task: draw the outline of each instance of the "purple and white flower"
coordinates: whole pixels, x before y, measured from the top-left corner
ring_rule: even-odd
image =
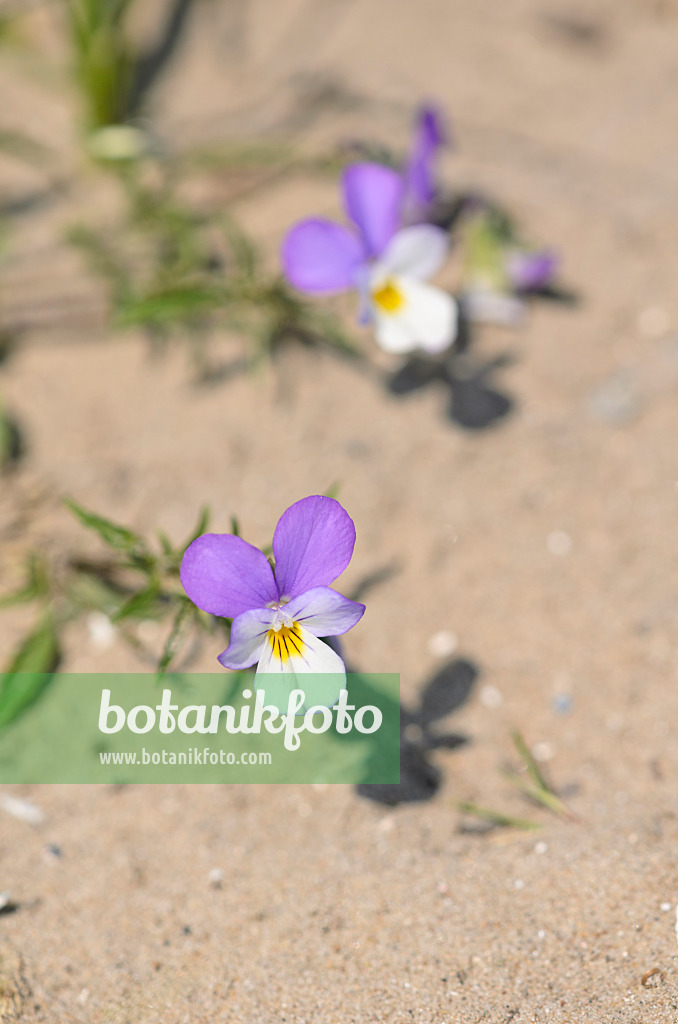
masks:
[[[286,235],[280,252],[286,278],[299,290],[317,294],[329,294],[355,289],[361,298],[361,321],[374,324],[376,339],[381,347],[392,353],[405,353],[420,348],[431,353],[443,351],[455,340],[457,325],[457,306],[450,294],[425,282],[439,270],[447,256],[448,240],[446,232],[427,223],[403,227],[404,207],[409,187],[405,177],[389,167],[374,163],[357,163],[345,169],[342,180],[343,205],[351,226],[346,227],[329,219],[313,218],[298,222]],[[421,175],[414,175],[419,184]]]
[[[261,689],[275,674],[286,692],[305,687],[296,681],[298,675],[313,673],[312,692],[318,694],[317,678],[327,678],[327,685],[321,686],[322,698],[314,702],[334,705],[346,683],[345,665],[339,655],[318,638],[343,635],[361,619],[366,606],[344,597],[328,586],[345,570],[352,556],[356,536],[353,521],[336,499],[312,495],[297,502],[284,512],[276,527],[273,539],[274,569],[262,551],[234,535],[206,534],[199,537],[186,549],[181,566],[181,581],[189,597],[198,607],[214,615],[233,619],[229,647],[217,658],[224,667],[237,670],[258,664],[254,685]]]

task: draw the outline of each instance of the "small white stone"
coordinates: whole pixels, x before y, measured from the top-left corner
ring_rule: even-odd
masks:
[[[573,546],[572,538],[565,531],[559,530],[555,530],[548,534],[546,541],[548,551],[553,555],[557,557],[565,557],[570,554]]]
[[[12,902],[12,897],[10,891],[0,892],[0,911],[10,906]]]
[[[102,612],[98,611],[93,611],[88,614],[86,622],[92,648],[99,651],[103,651],[109,649],[115,641],[117,631],[115,627],[108,616]]]
[[[524,880],[520,879],[516,879],[514,882],[514,888],[517,890],[523,890],[525,886],[525,884]]]
[[[545,841],[540,841],[535,844],[534,850],[536,854],[540,855],[544,855],[548,850],[548,845]]]
[[[210,886],[217,889],[221,888],[225,877],[225,872],[223,868],[215,867],[209,871],[208,877]]]
[[[32,825],[40,825],[45,819],[45,815],[43,811],[30,801],[8,794],[3,794],[0,798],[0,807],[13,817]]]
[[[660,905],[660,909],[664,912],[669,912],[672,908],[672,904],[669,902],[662,902]]]
[[[495,709],[502,705],[503,701],[503,696],[500,690],[496,687],[490,684],[487,684],[482,687],[479,694],[481,703],[486,707],[490,709]]]
[[[458,638],[453,632],[446,630],[442,630],[433,634],[428,641],[428,652],[435,657],[444,658],[453,654],[458,648],[459,643]]]
[[[535,744],[532,749],[532,753],[536,760],[542,762],[547,762],[553,759],[555,752],[553,745],[546,741],[542,741]]]

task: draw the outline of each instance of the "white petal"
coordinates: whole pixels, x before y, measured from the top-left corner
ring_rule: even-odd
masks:
[[[386,312],[375,302],[373,309],[376,322],[376,338],[381,348],[393,353],[405,353],[420,348],[431,353],[441,352],[455,340],[457,329],[457,306],[453,297],[443,290],[420,282],[402,277],[395,280],[395,286],[402,297],[402,304],[394,311]]]
[[[338,700],[340,690],[346,686],[346,673],[343,661],[330,647],[315,637],[302,626],[298,626],[292,642],[284,646],[285,654],[282,658],[275,652],[270,642],[266,641],[254,682],[255,689],[264,689],[266,696],[266,703],[276,705],[282,712],[286,712],[289,693],[295,689],[302,689],[306,696],[304,708],[319,705],[330,707]],[[276,652],[280,649],[276,644]]]
[[[432,277],[441,267],[445,261],[449,247],[449,237],[445,231],[432,225],[420,224],[402,229],[393,237],[379,261],[377,267],[388,275],[404,276],[422,280]]]
[[[250,666],[259,660],[260,652],[268,630],[276,619],[276,612],[270,609],[256,609],[239,614],[233,621],[228,648],[217,659],[226,667],[232,669],[242,669]]]

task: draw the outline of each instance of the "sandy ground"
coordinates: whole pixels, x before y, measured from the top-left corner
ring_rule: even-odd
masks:
[[[72,103],[59,82],[59,52],[37,70],[29,53],[2,60],[3,124],[27,128],[56,154],[45,171],[4,159],[0,183],[14,201],[53,186],[51,198],[13,219],[13,261],[4,276],[8,312],[26,325],[22,346],[2,368],[2,392],[26,430],[27,458],[0,490],[0,571],[11,584],[21,550],[36,541],[53,553],[87,543],[58,504],[63,493],[145,531],[160,526],[179,539],[189,531],[203,502],[212,505],[217,530],[237,514],[250,541],[266,544],[280,512],[298,498],[341,483],[340,498],[356,522],[358,541],[342,590],[386,569],[391,576],[368,592],[368,611],[345,645],[360,670],[401,672],[403,702],[413,710],[430,678],[464,658],[471,693],[441,727],[467,742],[424,754],[441,779],[431,798],[388,808],[346,787],[22,787],[15,791],[43,811],[39,824],[18,820],[0,806],[0,889],[10,891],[17,909],[0,915],[0,1019],[96,1024],[433,1022],[528,1021],[664,1024],[678,1019],[677,867],[678,815],[678,548],[675,432],[678,424],[678,307],[675,288],[678,197],[677,7],[669,2],[477,2],[381,0],[195,3],[180,50],[153,97],[157,129],[183,147],[226,136],[292,138],[315,153],[348,137],[371,137],[404,148],[413,108],[421,97],[434,97],[451,112],[459,148],[443,161],[450,185],[484,187],[516,213],[530,238],[562,249],[564,282],[582,297],[578,307],[540,305],[520,332],[481,331],[475,344],[481,358],[512,357],[491,379],[515,403],[512,415],[486,432],[466,432],[445,418],[450,396],[438,386],[403,398],[385,393],[379,360],[369,372],[326,354],[289,349],[271,368],[206,389],[192,385],[182,349],[154,361],[141,337],[106,337],[99,292],[61,242],[61,231],[102,187],[91,177],[74,189]],[[238,214],[271,253],[295,215],[336,212],[339,200],[327,178],[287,176],[239,200]],[[502,775],[516,760],[509,731],[520,728],[578,821],[566,822],[527,804]],[[68,632],[65,666],[71,672],[139,668],[122,644],[99,650],[83,625]],[[541,831],[484,830],[456,809],[464,799],[539,822]],[[2,653],[15,642],[26,620],[21,614],[0,618]],[[442,630],[455,636],[444,658],[432,638]],[[196,668],[214,670],[216,650],[204,649]],[[228,359],[236,343],[223,337],[216,349]]]

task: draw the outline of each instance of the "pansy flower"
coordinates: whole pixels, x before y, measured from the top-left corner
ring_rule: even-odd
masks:
[[[403,210],[406,194],[406,179],[394,169],[367,161],[346,167],[342,179],[342,196],[349,227],[324,218],[306,219],[293,226],[283,241],[281,256],[284,273],[292,285],[302,291],[318,294],[329,294],[355,289],[361,298],[361,321],[373,323],[378,344],[388,352],[403,353],[420,348],[432,353],[443,351],[456,338],[457,306],[450,294],[425,282],[439,270],[447,256],[448,238],[444,231],[431,225],[421,224],[403,227]]]
[[[356,538],[354,523],[338,501],[325,496],[311,496],[294,503],[279,519],[273,538],[274,569],[262,551],[232,534],[205,534],[193,541],[184,554],[180,579],[191,601],[206,612],[233,620],[228,648],[217,658],[224,667],[237,670],[258,664],[254,687],[268,689],[272,680],[277,694],[305,687],[296,676],[312,673],[310,703],[333,705],[345,683],[345,665],[337,653],[319,638],[342,635],[352,628],[364,614],[365,606],[344,597],[328,586],[345,570],[351,558]]]

